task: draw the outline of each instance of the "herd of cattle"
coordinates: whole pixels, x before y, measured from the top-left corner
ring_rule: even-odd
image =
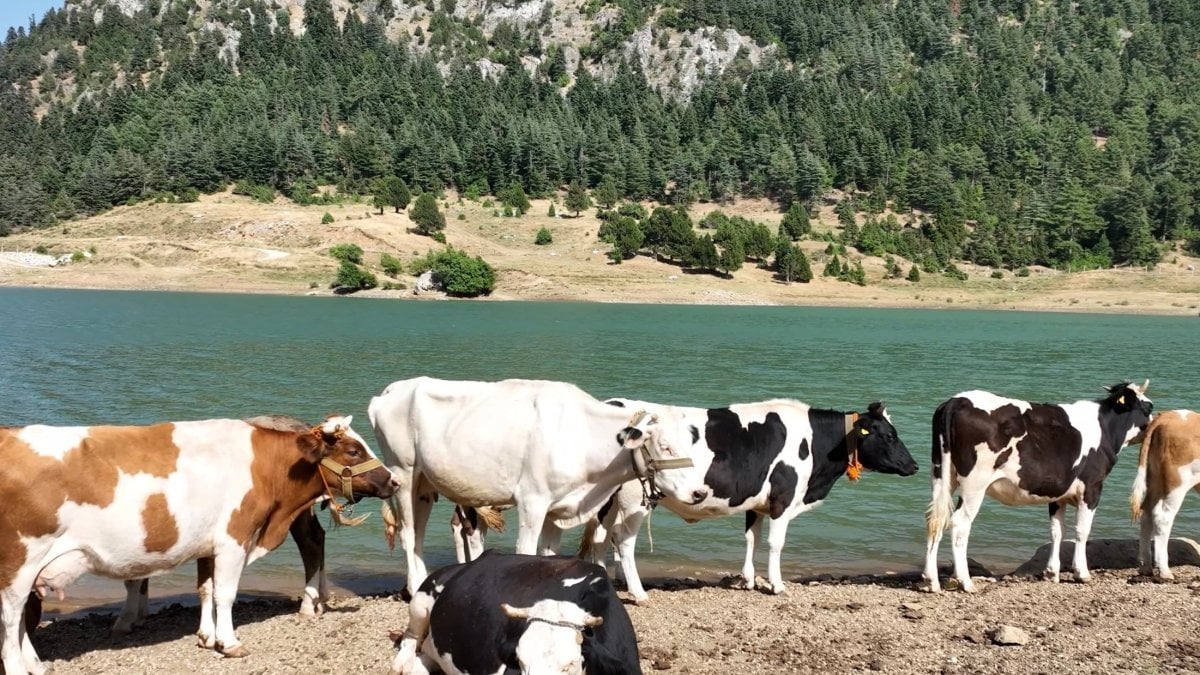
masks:
[[[398,540],[407,560],[408,628],[395,637],[393,672],[639,673],[635,631],[603,568],[606,547],[615,543],[629,591],[637,604],[649,601],[636,570],[634,548],[641,521],[657,503],[689,521],[744,512],[746,548],[742,584],[755,586],[753,555],[764,519],[769,522],[767,583],[775,594],[785,590],[779,560],[790,520],[822,502],[841,475],[856,479],[862,469],[909,477],[919,470],[880,401],[860,411],[829,410],[781,399],[704,409],[621,399],[599,400],[570,384],[546,381],[468,382],[421,377],[393,383],[371,401],[368,411],[382,461],[351,427],[351,417],[332,416],[314,427],[284,416],[165,423],[140,427],[0,427],[0,585],[3,673],[44,671],[30,639],[43,599],[87,572],[126,581],[127,602],[112,630],[127,633],[146,618],[147,577],[197,560],[201,644],[233,658],[249,654],[234,632],[232,610],[243,568],[293,536],[301,551],[306,579],[300,613],[320,614],[327,602],[323,532],[312,506],[324,501],[339,522],[354,524],[337,500],[383,499],[388,544]],[[1122,447],[1143,443],[1130,505],[1140,522],[1142,572],[1170,578],[1166,550],[1172,523],[1187,492],[1200,482],[1200,415],[1185,410],[1153,415],[1146,382],[1113,384],[1099,400],[1057,404],[1025,402],[982,391],[963,392],[942,403],[932,415],[932,484],[924,577],[930,591],[941,590],[936,563],[941,535],[949,525],[956,584],[964,591],[975,590],[967,568],[967,539],[985,494],[1009,505],[1048,504],[1052,546],[1045,577],[1057,582],[1065,506],[1076,506],[1075,579],[1088,580],[1086,541],[1104,483]],[[427,572],[422,542],[433,502],[440,496],[454,502],[459,564]],[[482,551],[485,530],[502,526],[496,508],[512,506],[518,518],[516,555]],[[586,524],[580,558],[556,556],[562,530]]]

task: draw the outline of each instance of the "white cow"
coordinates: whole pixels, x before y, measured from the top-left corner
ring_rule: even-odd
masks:
[[[693,442],[688,424],[669,415],[651,415],[606,405],[570,383],[510,379],[498,382],[450,381],[421,377],[393,383],[370,402],[368,412],[385,461],[401,484],[391,502],[397,516],[387,533],[391,545],[397,529],[406,555],[409,593],[414,593],[427,575],[422,555],[424,531],[434,499],[439,493],[466,507],[515,505],[519,518],[517,553],[534,554],[544,526],[549,533],[585,522],[593,516],[622,483],[637,478],[683,503],[698,503],[709,495],[687,452]]]

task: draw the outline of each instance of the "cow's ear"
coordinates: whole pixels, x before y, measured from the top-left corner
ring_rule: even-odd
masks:
[[[878,419],[883,418],[886,411],[886,404],[882,401],[875,401],[868,406],[868,413],[870,416]]]
[[[641,446],[643,443],[642,439],[644,435],[643,431],[635,427],[627,427],[619,432],[617,436],[618,443],[625,449],[635,449]]]
[[[319,427],[308,433],[301,434],[296,438],[296,443],[302,457],[307,461],[315,464],[319,462],[327,451],[327,445],[324,437]]]

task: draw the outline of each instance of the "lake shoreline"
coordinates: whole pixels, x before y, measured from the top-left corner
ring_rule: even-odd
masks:
[[[220,287],[201,285],[183,287],[151,288],[112,284],[38,283],[14,283],[0,276],[0,288],[31,290],[108,291],[115,292],[269,296],[278,297],[307,297],[432,302],[436,301],[501,303],[508,302],[601,304],[610,305],[717,306],[744,306],[851,309],[1024,312],[1033,313],[1135,316],[1200,316],[1195,310],[1172,308],[1130,302],[1124,305],[1107,307],[1046,307],[1031,301],[1016,301],[1005,304],[963,301],[953,304],[920,303],[898,298],[862,300],[853,297],[837,299],[814,297],[792,302],[780,302],[765,298],[742,302],[698,302],[687,297],[660,293],[641,298],[611,297],[589,297],[585,295],[509,295],[502,292],[476,298],[455,298],[442,293],[415,294],[410,290],[389,290],[373,289],[350,294],[339,294],[327,289],[299,291],[250,284]]]

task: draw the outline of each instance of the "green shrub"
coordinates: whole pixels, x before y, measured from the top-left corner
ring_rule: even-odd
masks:
[[[409,217],[414,223],[418,232],[429,237],[445,229],[446,223],[444,214],[439,210],[434,196],[430,193],[424,193],[416,199]]]
[[[549,229],[545,227],[539,229],[536,235],[535,242],[536,245],[546,245],[552,243],[552,235]]]
[[[482,204],[482,207],[486,208],[490,208],[493,207],[493,201],[489,198],[490,199],[485,199]]]
[[[920,282],[920,272],[917,265],[915,264],[911,267],[906,279],[911,282]]]
[[[238,195],[248,196],[261,203],[270,203],[274,201],[275,191],[271,186],[263,185],[250,180],[244,180],[236,183],[233,190],[233,194]]]
[[[432,233],[431,238],[438,243],[445,244],[446,240],[444,232],[440,231]]]
[[[337,273],[333,286],[340,291],[349,293],[376,287],[377,281],[375,275],[348,260],[343,260]]]
[[[1015,276],[1020,277],[1029,277],[1031,273],[1028,267],[1021,267],[1016,270]]]
[[[330,224],[334,222],[334,218],[331,213],[325,212],[322,217],[321,224]]]
[[[71,259],[72,263],[78,263],[83,261],[87,258],[82,251],[77,251],[72,254]]]
[[[428,270],[433,270],[434,276],[444,288],[448,294],[463,297],[471,297],[490,294],[495,287],[495,270],[479,256],[473,258],[461,251],[448,247],[441,251],[428,253],[424,258],[414,261],[410,269],[413,274],[418,276]]]
[[[331,247],[328,252],[331,257],[344,262],[349,262],[353,264],[362,264],[363,249],[356,244],[350,243],[346,244],[338,244]]]
[[[466,219],[465,213],[460,212],[457,216],[457,220],[461,221],[465,221]]]
[[[552,201],[548,206],[547,217],[556,217],[555,205]]]
[[[197,202],[199,197],[199,191],[195,188],[189,186],[177,192],[175,196],[177,202],[184,203],[190,203]]]
[[[43,255],[49,255],[49,250],[46,245],[39,244],[33,248],[35,253]]]
[[[513,217],[514,212],[511,206],[506,204],[503,211],[503,217]]]
[[[991,278],[996,279],[1002,279],[1003,277],[1003,273],[999,270],[995,270],[990,274]]]
[[[380,265],[386,275],[395,277],[403,272],[403,265],[399,259],[384,251],[380,258]]]

